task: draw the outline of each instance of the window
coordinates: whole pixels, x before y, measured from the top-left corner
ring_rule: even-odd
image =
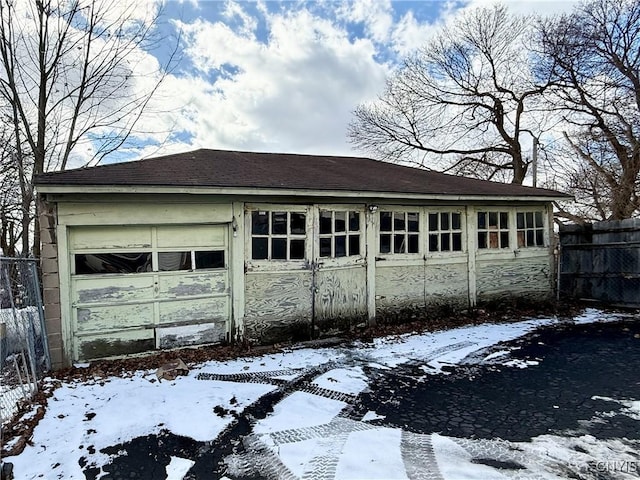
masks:
[[[185,271],[197,269],[225,268],[225,254],[223,250],[215,250],[213,251],[194,251],[158,252],[157,265],[152,265],[152,252],[136,253],[113,253],[79,254],[74,255],[75,267],[75,274],[79,275],[92,274],[124,274],[156,271],[160,272],[173,271]]]
[[[306,214],[299,212],[275,211],[253,211],[251,219],[252,259],[257,260],[265,259],[274,260],[296,260],[305,258],[306,220]]]
[[[519,212],[516,214],[517,222],[517,235],[518,247],[540,247],[544,246],[544,217],[543,212],[539,211],[533,212]]]
[[[478,249],[501,249],[509,247],[509,229],[508,212],[500,211],[491,211],[487,212],[477,212],[478,243]]]
[[[393,253],[397,254],[408,253],[419,253],[419,213],[416,212],[380,211],[380,253]]]
[[[461,214],[456,212],[442,212],[438,213],[428,213],[427,217],[428,221],[428,252],[462,251],[462,237]]]
[[[320,211],[319,224],[319,241],[320,257],[326,257],[335,258],[349,256],[360,255],[360,213],[356,211]]]
[[[120,274],[137,273],[142,272],[151,271],[152,257],[151,252],[142,252],[138,253],[115,253],[77,254],[74,256],[75,264],[75,273],[79,275],[88,274],[107,274],[111,273]]]

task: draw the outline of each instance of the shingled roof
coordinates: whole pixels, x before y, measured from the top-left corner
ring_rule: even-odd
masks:
[[[128,186],[245,188],[328,191],[371,192],[405,194],[443,195],[514,196],[561,198],[566,195],[551,190],[479,180],[435,172],[359,157],[347,157],[230,151],[201,149],[190,152],[169,155],[141,160],[43,174],[36,177],[36,184],[43,187],[50,186]]]

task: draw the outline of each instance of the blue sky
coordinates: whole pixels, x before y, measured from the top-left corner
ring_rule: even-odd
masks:
[[[180,62],[162,85],[139,129],[149,133],[137,143],[144,148],[119,153],[119,159],[146,157],[201,148],[342,155],[359,155],[346,141],[347,126],[357,105],[375,98],[383,89],[387,78],[406,56],[429,40],[431,36],[465,9],[492,4],[494,0],[410,1],[368,0],[340,1],[172,1],[165,4],[159,31],[165,38],[161,48],[146,53],[149,62],[166,61],[166,55],[180,31],[179,53]],[[514,12],[547,14],[570,10],[574,3],[570,0],[553,1],[549,0],[523,1],[510,0],[505,2]]]

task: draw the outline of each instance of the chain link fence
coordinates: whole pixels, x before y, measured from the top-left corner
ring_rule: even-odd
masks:
[[[0,257],[0,418],[2,425],[14,416],[21,404],[30,400],[37,391],[38,381],[51,368],[46,336],[42,299],[38,277],[38,260]]]

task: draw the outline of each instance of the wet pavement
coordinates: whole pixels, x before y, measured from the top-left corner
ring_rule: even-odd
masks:
[[[541,329],[526,337],[475,354],[461,364],[446,368],[446,374],[429,375],[427,362],[403,364],[391,370],[383,370],[362,366],[369,380],[369,389],[350,401],[344,411],[329,424],[317,428],[312,434],[322,436],[327,428],[347,431],[360,428],[358,423],[366,412],[373,411],[382,417],[369,424],[403,429],[403,442],[424,441],[427,434],[436,433],[462,439],[501,439],[513,442],[526,442],[543,434],[590,435],[598,439],[625,438],[633,441],[640,439],[640,421],[628,415],[618,415],[625,405],[606,399],[640,400],[640,324],[630,321],[620,323],[576,325],[567,323]],[[103,466],[102,479],[164,479],[171,455],[195,461],[185,479],[233,478],[278,478],[277,470],[268,471],[268,465],[246,466],[241,475],[229,473],[228,466],[230,456],[250,463],[253,457],[246,454],[252,447],[252,425],[272,412],[274,405],[294,391],[308,389],[311,380],[333,366],[325,365],[282,384],[241,413],[231,412],[235,419],[226,431],[210,442],[199,442],[164,431],[105,449],[101,453],[115,455],[112,464]],[[497,458],[479,458],[476,462],[515,472],[522,467],[519,463]],[[101,471],[87,466],[84,471],[87,479],[95,479]],[[442,478],[434,473],[433,477],[418,476],[414,478]],[[246,376],[237,380],[252,381]],[[511,366],[503,365],[505,357]],[[426,458],[424,465],[434,461]],[[327,396],[328,392],[314,392]]]

